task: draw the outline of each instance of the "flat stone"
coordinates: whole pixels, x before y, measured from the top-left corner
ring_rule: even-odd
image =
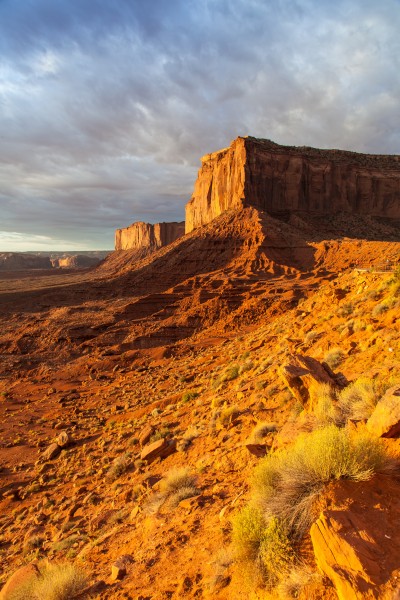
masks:
[[[266,456],[267,452],[270,447],[266,444],[248,443],[245,444],[245,445],[248,451],[252,454],[257,457],[262,457]]]
[[[145,460],[149,463],[153,461],[157,458],[164,458],[175,452],[176,448],[176,440],[167,440],[163,438],[152,443],[147,445],[142,449],[141,456],[141,460]]]
[[[51,460],[60,454],[61,450],[61,448],[57,443],[53,443],[48,446],[46,450],[44,451],[42,456],[44,460]]]

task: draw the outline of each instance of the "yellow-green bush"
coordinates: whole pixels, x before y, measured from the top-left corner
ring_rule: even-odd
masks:
[[[79,568],[73,564],[64,562],[60,563],[53,563],[46,561],[38,565],[40,573],[39,577],[33,577],[20,587],[11,593],[9,600],[72,600],[79,595],[86,586],[88,581],[86,574]]]

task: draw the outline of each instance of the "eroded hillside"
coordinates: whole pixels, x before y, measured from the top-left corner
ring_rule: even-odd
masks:
[[[294,596],[305,598],[392,598],[400,574],[399,549],[393,525],[399,517],[397,472],[384,469],[362,482],[332,477],[316,495],[312,514],[321,534],[320,544],[309,528],[290,543],[291,569],[281,571],[294,578],[293,565],[303,566],[302,584],[276,588],[258,567],[259,545],[250,578],[232,535],[232,523],[252,498],[250,479],[255,467],[277,450],[291,448],[300,432],[309,434],[331,424],[344,431],[349,419],[355,435],[361,434],[377,400],[400,382],[399,280],[396,274],[360,268],[398,260],[400,246],[395,226],[356,217],[301,221],[299,216],[283,221],[248,207],[239,213],[229,212],[133,265],[128,251],[110,256],[100,268],[73,280],[46,279],[43,284],[26,281],[2,289],[0,447],[0,556],[3,582],[17,567],[45,557],[53,561],[67,561],[88,574],[91,593],[98,598],[260,598]],[[342,396],[325,397],[313,375],[297,372],[298,385],[285,378],[283,366],[293,366],[304,356],[329,365],[326,381],[339,390],[362,377],[374,390],[361,414],[346,408]],[[389,437],[382,442],[390,454],[399,454],[398,437]],[[321,542],[329,537],[337,549],[333,565]],[[368,540],[367,559],[362,541]]]

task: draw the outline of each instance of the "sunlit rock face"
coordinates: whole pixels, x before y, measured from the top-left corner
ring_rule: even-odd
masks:
[[[186,233],[214,219],[226,210],[252,206],[275,215],[293,212],[327,215],[344,212],[394,219],[400,219],[400,155],[373,155],[337,150],[323,150],[306,147],[283,146],[267,140],[239,136],[229,147],[203,157],[192,197],[186,207]]]
[[[126,228],[116,230],[115,239],[115,250],[144,249],[155,250],[171,243],[183,235],[185,228],[184,222],[176,222],[152,224],[141,222],[136,222]]]

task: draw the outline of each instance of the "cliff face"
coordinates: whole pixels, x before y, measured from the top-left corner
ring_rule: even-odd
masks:
[[[186,207],[186,233],[210,221],[226,210],[246,206],[252,206],[273,214],[289,212],[304,212],[320,215],[327,215],[343,212],[400,219],[400,156],[372,155],[336,150],[321,150],[305,147],[282,146],[267,140],[249,138],[236,138],[229,148],[203,157],[193,195]]]
[[[115,250],[122,250],[135,249],[140,250],[144,249],[155,250],[163,246],[170,244],[185,233],[185,226],[184,222],[176,222],[152,224],[141,222],[136,222],[126,228],[116,230],[115,239]]]

